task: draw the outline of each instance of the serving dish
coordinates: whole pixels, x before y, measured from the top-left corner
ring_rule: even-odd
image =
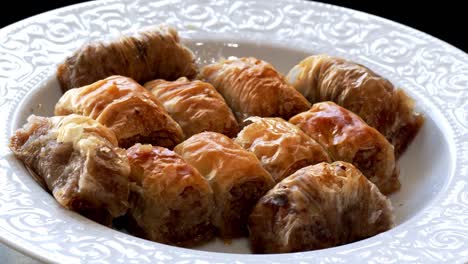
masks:
[[[468,226],[468,189],[466,179],[468,172],[468,55],[449,45],[425,34],[389,21],[359,12],[318,3],[290,0],[271,3],[267,1],[220,1],[206,2],[192,0],[188,1],[105,1],[85,3],[53,11],[16,23],[0,31],[0,123],[0,175],[0,237],[1,241],[26,254],[46,262],[119,262],[128,263],[179,262],[217,262],[264,263],[293,261],[335,263],[352,261],[367,262],[412,262],[433,263],[461,261],[467,258]],[[405,90],[416,101],[418,110],[424,113],[426,122],[416,139],[400,160],[402,189],[390,197],[395,208],[397,227],[374,237],[340,247],[302,253],[271,255],[230,254],[249,252],[246,240],[234,240],[229,246],[218,240],[192,250],[168,246],[140,239],[97,224],[75,213],[62,209],[30,176],[23,164],[16,160],[7,146],[9,137],[13,131],[22,125],[30,114],[51,115],[55,103],[61,94],[55,75],[56,65],[83,43],[116,35],[161,22],[177,27],[185,43],[196,53],[200,64],[210,63],[222,56],[254,56],[269,61],[284,73],[307,55],[325,53],[343,57],[364,64]]]

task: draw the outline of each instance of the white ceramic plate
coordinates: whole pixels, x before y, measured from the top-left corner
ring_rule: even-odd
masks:
[[[276,2],[266,0],[226,1],[177,0],[161,1],[111,1],[91,2],[53,11],[20,22],[0,30],[0,240],[25,254],[50,262],[75,263],[155,263],[160,262],[183,263],[267,263],[306,262],[341,263],[354,261],[358,263],[422,263],[461,262],[468,259],[468,56],[450,45],[413,29],[367,14],[323,4],[291,0]],[[273,63],[280,70],[285,73],[295,64],[307,55],[321,53],[341,56],[366,65],[404,89],[417,101],[417,108],[425,114],[426,122],[413,144],[400,160],[402,190],[391,197],[395,209],[397,225],[394,229],[371,238],[335,248],[293,254],[263,255],[213,253],[200,250],[237,253],[248,253],[247,240],[236,240],[229,246],[217,241],[193,250],[168,246],[140,239],[97,224],[73,212],[62,209],[30,176],[24,166],[14,158],[7,146],[9,137],[14,130],[22,125],[29,114],[50,115],[60,93],[55,75],[56,64],[85,42],[107,38],[145,26],[162,22],[176,26],[184,40],[196,53],[201,64],[213,61],[222,55],[255,56]]]

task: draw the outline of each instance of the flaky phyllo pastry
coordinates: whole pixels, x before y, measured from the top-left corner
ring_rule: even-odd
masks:
[[[376,186],[369,181],[351,164],[344,162],[335,162],[331,164],[321,163],[302,168],[279,183],[258,201],[249,219],[250,238],[254,252],[259,253],[285,253],[327,248],[348,243],[366,238],[385,231],[394,226],[393,209],[389,199],[382,195]]]
[[[84,87],[71,89],[64,94],[56,105],[55,110],[55,115],[67,115],[73,113],[88,116],[98,121],[112,130],[117,137],[119,146],[124,147],[129,147],[136,143],[147,143],[171,148],[183,140],[183,133],[179,125],[171,118],[153,95],[143,87],[130,78],[121,76],[112,76]]]
[[[179,155],[168,149],[155,146],[137,144],[126,150],[131,167],[130,182],[130,208],[128,214],[131,223],[127,228],[133,233],[151,240],[163,243],[177,245],[190,245],[211,238],[213,229],[211,222],[211,218],[215,208],[212,190],[207,180],[194,168],[182,159]]]
[[[197,80],[193,81],[188,80],[185,76],[175,81],[156,80],[148,82],[144,86],[153,93],[173,119],[180,125],[184,133],[187,138],[195,134],[206,131],[219,132],[233,138],[237,133],[239,128],[235,117],[223,98],[211,84]]]
[[[310,110],[297,115],[290,119],[290,123],[297,126],[323,146],[330,154],[333,160],[350,162],[354,165],[372,182],[377,185],[382,193],[388,194],[399,189],[400,185],[398,178],[399,172],[395,159],[393,146],[375,129],[369,126],[358,116],[332,102],[321,102],[313,105]]]
[[[246,224],[247,218],[256,202],[261,197],[274,185],[274,181],[269,173],[263,169],[260,163],[254,154],[245,150],[234,142],[233,140],[221,134],[213,132],[205,132],[195,135],[175,147],[174,151],[182,156],[186,161],[197,169],[209,182],[213,190],[216,207],[213,219],[213,224],[217,227],[219,232],[222,237],[227,238],[239,236],[247,233]]]
[[[290,71],[287,77],[288,81],[312,103],[324,101],[332,101],[358,115],[368,124],[382,133],[395,148],[396,157],[400,156],[415,137],[423,122],[423,117],[414,111],[414,102],[403,90],[395,88],[390,82],[364,66],[340,58],[324,55],[315,55],[303,60]]]
[[[269,118],[251,117],[245,120],[248,125],[243,128],[234,141],[244,148],[254,153],[260,161],[265,169],[270,173],[277,183],[300,168],[322,162],[330,162],[329,155],[323,147],[297,127],[280,118]]]
[[[124,150],[117,147],[117,140],[113,132],[89,117],[74,115],[50,117],[52,118],[33,116],[28,117],[28,122],[11,137],[10,148],[17,158],[21,160],[36,173],[51,192],[59,204],[69,209],[74,210],[92,219],[109,226],[113,218],[123,215],[128,207],[128,178],[130,170],[129,164]]]
[[[130,36],[123,36],[116,40],[108,42],[94,42],[86,44],[79,49],[70,57],[65,60],[57,69],[57,77],[61,86],[63,91],[73,88],[84,86],[105,78],[112,75],[120,75],[127,76],[141,83],[160,78],[168,80],[173,80],[185,76],[191,78],[195,76],[197,72],[193,54],[191,51],[181,44],[177,31],[173,28],[168,26],[161,25],[145,28]]]
[[[230,106],[239,122],[251,116],[268,117],[280,117],[287,120],[294,115],[309,109],[310,105],[306,99],[285,81],[285,78],[270,64],[264,61],[251,57],[237,58],[231,57],[213,64],[205,66],[201,71],[199,77],[212,84],[223,96],[229,106]]]
[[[345,244],[372,236],[390,229],[393,225],[392,205],[384,195],[395,193],[400,187],[397,159],[412,141],[423,123],[423,117],[414,111],[414,102],[402,90],[364,66],[342,59],[324,55],[310,56],[291,69],[286,78],[268,62],[252,57],[207,58],[203,46],[196,45],[196,54],[184,46],[174,28],[161,25],[146,28],[116,40],[86,43],[57,67],[57,78],[64,93],[55,106],[55,117],[30,117],[24,127],[17,130],[11,138],[10,149],[33,171],[32,176],[51,192],[59,204],[106,225],[111,225],[137,236],[165,244],[188,247],[199,246],[217,235],[228,242],[231,238],[249,235],[254,253],[280,253],[319,249]],[[213,62],[199,69],[195,61],[203,62],[208,58]],[[204,55],[196,59],[194,54]]]

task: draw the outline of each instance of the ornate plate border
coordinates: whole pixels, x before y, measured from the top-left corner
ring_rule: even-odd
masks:
[[[460,261],[468,257],[468,55],[446,43],[418,31],[387,20],[360,12],[325,4],[295,0],[272,2],[265,0],[232,1],[172,0],[154,1],[107,0],[76,5],[48,12],[16,23],[0,30],[0,123],[4,124],[0,129],[0,240],[21,251],[44,261],[74,263],[145,263],[162,262],[185,263],[263,263],[294,262],[347,263],[353,261],[375,263],[435,263]],[[27,174],[25,169],[12,155],[7,146],[15,111],[24,95],[50,77],[57,63],[84,42],[123,31],[133,30],[142,26],[162,22],[176,26],[184,38],[205,38],[240,39],[252,42],[266,42],[306,50],[317,50],[338,55],[342,54],[356,61],[368,64],[410,89],[410,93],[440,114],[440,123],[452,139],[451,144],[455,160],[448,185],[429,207],[406,223],[390,231],[366,240],[335,248],[311,252],[280,255],[249,255],[210,253],[167,246],[132,237],[96,224],[71,212],[62,209]]]

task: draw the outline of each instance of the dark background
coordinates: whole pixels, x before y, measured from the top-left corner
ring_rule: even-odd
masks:
[[[468,52],[468,9],[463,6],[465,1],[413,1],[409,0],[405,1],[384,1],[376,0],[372,1],[350,0],[323,0],[322,2],[338,5],[362,11],[390,19],[420,30],[445,41],[467,52]],[[5,2],[8,4],[1,7],[0,20],[0,28],[20,20],[39,13],[60,7],[76,3],[83,2],[74,0],[57,0],[53,1],[47,0],[25,1],[17,0],[18,5],[15,5],[15,0]]]

